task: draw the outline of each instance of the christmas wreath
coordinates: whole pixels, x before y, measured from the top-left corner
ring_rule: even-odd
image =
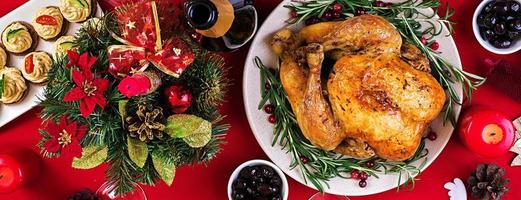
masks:
[[[228,129],[228,125],[223,123],[217,108],[222,102],[228,83],[223,57],[199,48],[188,40],[181,28],[181,23],[171,19],[177,12],[174,5],[169,1],[142,1],[120,6],[114,11],[105,15],[102,20],[95,20],[86,24],[77,32],[74,51],[68,51],[67,55],[55,58],[52,68],[49,72],[49,80],[41,101],[42,110],[41,117],[44,122],[40,131],[42,138],[39,145],[42,155],[51,158],[71,159],[72,167],[79,169],[90,169],[107,162],[106,181],[112,185],[116,194],[123,194],[134,190],[135,184],[152,185],[162,179],[168,186],[173,182],[176,167],[194,163],[205,163],[216,156],[223,141],[222,137]]]

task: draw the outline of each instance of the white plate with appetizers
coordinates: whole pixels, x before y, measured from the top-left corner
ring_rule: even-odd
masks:
[[[92,13],[87,17],[83,17],[72,10],[64,11],[67,15],[62,24],[65,28],[57,35],[46,36],[46,29],[39,27],[34,27],[40,22],[36,22],[37,17],[43,15],[47,12],[52,13],[46,16],[60,16],[60,14],[53,13],[55,10],[40,11],[45,8],[51,7],[59,8],[62,2],[68,2],[69,6],[80,5],[86,1],[84,0],[47,0],[43,1],[39,0],[31,0],[9,13],[0,18],[0,30],[3,31],[14,22],[22,22],[22,24],[30,24],[32,29],[36,28],[39,29],[31,33],[31,36],[35,36],[33,42],[38,40],[37,45],[22,53],[16,54],[11,52],[7,52],[8,61],[6,66],[16,68],[22,71],[24,70],[25,56],[30,54],[35,51],[44,52],[51,57],[54,57],[55,52],[54,43],[62,41],[67,44],[65,39],[60,40],[60,36],[73,36],[80,27],[81,23],[86,20],[82,18],[90,19],[93,16],[102,16],[102,11],[96,1],[92,1],[96,9],[90,8],[96,13]],[[45,81],[42,81],[42,77],[38,78],[27,76],[25,81],[28,88],[21,98],[13,103],[5,104],[0,103],[0,127],[1,127],[38,105],[38,103],[43,96],[43,92],[45,87]],[[68,22],[67,18],[73,21],[78,21],[77,23]],[[41,37],[33,34],[39,34],[36,32],[41,32]],[[47,41],[42,38],[47,36]],[[39,19],[45,21],[45,17]],[[53,32],[48,30],[48,32]]]
[[[291,169],[292,156],[281,146],[278,143],[272,146],[274,135],[274,125],[268,121],[269,115],[262,110],[257,109],[262,98],[261,90],[265,87],[261,82],[260,69],[256,66],[254,60],[258,56],[264,65],[271,67],[277,66],[278,62],[278,57],[272,50],[270,46],[270,41],[273,35],[281,29],[290,25],[285,21],[290,18],[290,11],[283,5],[288,5],[292,1],[285,0],[275,8],[262,25],[253,41],[247,57],[244,69],[243,82],[243,95],[247,117],[252,130],[257,141],[269,158],[289,176],[299,182],[312,188],[317,189],[308,179],[307,183],[298,167]],[[366,188],[359,187],[358,181],[339,177],[333,178],[326,182],[330,187],[324,186],[324,192],[337,195],[360,196],[379,193],[396,188],[398,186],[399,178],[398,174],[388,174],[378,173],[379,178],[368,178]],[[442,151],[449,140],[454,129],[450,122],[444,123],[443,111],[432,122],[430,125],[431,130],[437,134],[437,139],[432,140],[425,139],[425,147],[428,151],[424,165],[420,170],[422,171],[430,165]],[[443,26],[442,33],[433,38],[439,43],[439,55],[454,66],[461,69],[461,63],[458,51],[456,45],[447,28]],[[461,84],[455,83],[453,86],[460,97],[463,95]],[[457,120],[461,109],[460,105],[455,105],[453,108]],[[289,26],[294,30],[298,30],[302,28],[303,24]],[[407,180],[404,174],[399,182],[402,184]],[[431,9],[421,10],[422,13],[433,13]],[[419,166],[421,161],[415,161],[413,165]],[[420,180],[417,184],[421,184]]]

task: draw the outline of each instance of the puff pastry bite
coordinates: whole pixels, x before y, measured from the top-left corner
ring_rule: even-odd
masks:
[[[51,40],[55,39],[63,34],[67,29],[67,24],[62,15],[58,7],[53,6],[49,6],[41,9],[35,15],[32,23],[35,30],[40,37],[45,40]]]
[[[33,28],[30,24],[24,22],[18,21],[12,23],[5,28],[1,36],[2,42],[4,46],[6,51],[16,54],[23,54],[31,51],[35,49],[38,42],[37,35]]]
[[[55,55],[59,56],[60,57],[66,54],[67,52],[67,50],[76,50],[77,46],[75,43],[75,39],[74,36],[62,36],[55,42],[53,47]]]
[[[8,56],[3,46],[0,43],[0,69],[7,65],[8,60]]]
[[[66,19],[71,22],[82,22],[88,19],[94,12],[95,5],[94,0],[60,0],[61,5],[60,6],[60,10],[64,17]]]
[[[3,67],[0,71],[0,77],[3,77],[3,92],[0,98],[0,102],[7,104],[16,103],[22,100],[28,88],[25,80],[22,76],[21,72],[17,69],[12,67]]]
[[[23,77],[29,81],[33,83],[41,83],[47,81],[47,76],[48,72],[52,66],[52,59],[49,55],[49,54],[45,52],[37,51],[38,52],[33,52],[25,56],[24,61],[24,67],[22,71]]]

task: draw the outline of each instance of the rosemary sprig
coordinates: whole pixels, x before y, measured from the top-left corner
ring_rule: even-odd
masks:
[[[283,87],[278,78],[278,70],[271,70],[263,64],[257,56],[254,60],[256,66],[260,68],[261,82],[262,86],[269,84],[270,90],[261,89],[262,98],[257,109],[261,110],[266,104],[270,103],[275,106],[274,113],[277,119],[274,129],[274,136],[272,141],[272,145],[278,144],[290,153],[292,157],[290,168],[293,169],[298,168],[302,174],[306,183],[311,182],[319,191],[324,191],[324,187],[329,187],[327,181],[332,178],[336,177],[349,178],[348,173],[354,170],[365,172],[369,175],[378,178],[378,173],[395,174],[399,174],[398,186],[400,186],[402,173],[406,174],[407,181],[404,183],[411,183],[413,189],[415,180],[414,178],[420,171],[426,162],[427,151],[425,150],[423,141],[415,154],[411,159],[399,162],[397,161],[390,162],[380,158],[373,158],[365,160],[361,160],[350,158],[320,149],[310,143],[302,134],[290,105]],[[365,163],[369,161],[375,162],[375,166],[372,168],[365,167]],[[418,166],[413,165],[412,163],[423,159],[422,163]]]
[[[458,94],[457,89],[452,85],[455,83],[461,83],[466,97],[471,100],[473,91],[485,82],[485,78],[466,72],[450,63],[440,56],[440,52],[431,49],[430,46],[434,43],[433,38],[443,33],[443,24],[448,28],[449,36],[453,31],[453,25],[456,24],[449,19],[454,15],[454,10],[447,4],[442,17],[438,17],[438,9],[441,5],[438,0],[409,0],[382,7],[377,7],[374,0],[313,0],[309,1],[295,1],[286,6],[297,13],[297,18],[290,20],[289,23],[299,23],[305,20],[313,17],[320,18],[335,3],[340,3],[343,7],[342,13],[345,18],[354,17],[358,10],[366,13],[381,16],[385,18],[396,27],[405,40],[417,46],[428,58],[431,64],[432,72],[439,82],[447,91],[448,97],[444,107],[444,117],[445,121],[450,121],[452,125],[456,125],[456,114],[453,107],[458,104],[462,104],[463,98]],[[433,13],[428,15],[421,11],[424,9],[434,9]],[[424,44],[421,39],[422,37],[430,41]]]

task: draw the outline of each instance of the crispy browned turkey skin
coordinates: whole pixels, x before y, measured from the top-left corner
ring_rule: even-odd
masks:
[[[344,155],[360,158],[367,158],[375,155],[388,160],[406,160],[412,156],[418,147],[423,133],[432,121],[442,110],[445,99],[444,90],[431,74],[427,58],[413,45],[403,43],[399,32],[387,21],[381,17],[370,15],[365,15],[338,22],[325,22],[305,27],[297,35],[288,29],[284,29],[276,33],[271,42],[274,52],[281,56],[280,78],[303,134],[311,143],[325,150],[333,150]],[[321,69],[324,56],[337,60],[327,80],[321,80]]]

